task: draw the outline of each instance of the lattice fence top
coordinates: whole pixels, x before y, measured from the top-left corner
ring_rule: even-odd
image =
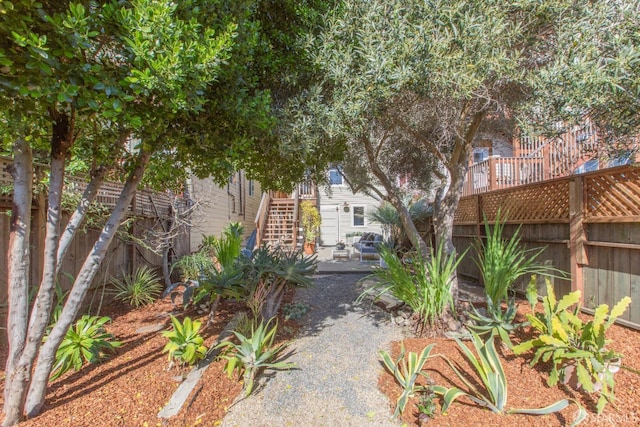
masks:
[[[136,191],[135,202],[130,209],[134,214],[143,216],[154,217],[156,216],[165,217],[171,214],[171,199],[168,194],[144,189]],[[114,207],[117,202],[123,187],[122,183],[106,181],[102,184],[96,197],[96,201],[110,208]],[[8,167],[12,162],[11,158],[0,157],[0,187],[12,185],[14,180],[8,171]],[[89,177],[81,176],[70,176],[66,178],[68,183],[66,190],[74,192],[83,192],[87,185]],[[12,201],[12,195],[0,191],[0,204],[7,205],[11,205]],[[135,212],[132,211],[135,206]]]
[[[640,168],[634,167],[624,167],[610,170],[606,173],[589,174],[585,176],[585,200],[584,207],[586,220],[595,222],[612,220],[621,221],[640,221]]]
[[[495,220],[500,209],[503,217],[507,216],[508,222],[513,223],[542,222],[569,222],[569,179],[562,179],[504,190],[481,195],[482,210],[490,222]]]
[[[469,196],[461,198],[457,209],[454,216],[454,221],[456,224],[473,223],[478,223],[480,220],[479,216],[478,203],[478,196]]]

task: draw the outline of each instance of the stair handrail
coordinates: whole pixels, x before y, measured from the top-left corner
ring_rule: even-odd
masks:
[[[296,187],[293,194],[294,205],[293,218],[292,248],[294,251],[297,247],[298,232],[299,224],[299,208],[300,194],[299,187]]]
[[[262,196],[261,200],[255,220],[256,232],[256,247],[261,246],[263,237],[263,232],[267,219],[267,215],[272,198],[271,196],[271,192],[264,192]]]

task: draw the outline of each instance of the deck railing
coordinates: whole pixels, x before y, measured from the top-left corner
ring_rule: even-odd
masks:
[[[545,177],[544,162],[542,158],[491,157],[485,161],[472,165],[467,173],[467,177],[463,192],[464,196],[482,193],[489,191],[521,185],[542,181]]]

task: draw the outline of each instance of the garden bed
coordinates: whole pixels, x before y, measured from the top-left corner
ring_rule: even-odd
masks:
[[[547,387],[548,366],[539,364],[533,368],[529,367],[530,355],[516,356],[508,349],[497,345],[508,382],[507,408],[536,408],[546,406],[565,398],[577,399],[587,410],[587,419],[580,425],[591,426],[640,426],[640,376],[625,369],[620,370],[615,377],[616,408],[608,404],[603,413],[598,416],[595,411],[596,398],[563,386]],[[559,426],[571,424],[576,414],[576,405],[571,405],[559,413],[542,416],[518,415],[497,415],[465,398],[461,398],[452,405],[446,415],[439,414],[439,398],[435,398],[437,405],[437,415],[426,424],[430,426],[470,426],[475,425],[506,426]],[[640,331],[613,324],[606,337],[612,341],[610,347],[624,355],[623,364],[640,371]],[[432,343],[436,344],[431,354],[443,354],[459,365],[466,373],[471,374],[473,370],[463,357],[455,341],[444,338],[410,338],[403,341],[406,351],[420,352],[426,346]],[[432,358],[424,366],[433,382],[438,385],[464,387],[442,359]],[[379,378],[379,387],[388,398],[393,409],[401,390],[392,376],[385,371]],[[408,403],[401,420],[408,425],[420,425],[418,421],[417,399],[413,398]],[[531,333],[528,328],[517,333],[513,342],[531,338]],[[530,310],[529,304],[524,303],[519,306],[518,321],[525,321],[524,314]],[[400,343],[396,341],[391,348],[395,360],[400,350]],[[478,378],[473,374],[469,378]]]
[[[223,418],[228,408],[241,391],[241,383],[235,379],[229,379],[223,371],[224,361],[214,361],[196,386],[178,415],[163,424],[157,415],[160,410],[169,400],[188,371],[175,367],[170,370],[167,355],[161,352],[167,341],[159,331],[144,332],[145,328],[153,330],[159,324],[163,325],[162,330],[170,329],[170,312],[180,318],[184,315],[207,322],[207,314],[197,314],[194,310],[173,312],[171,302],[167,299],[135,310],[115,302],[100,313],[113,319],[106,329],[124,344],[115,353],[99,365],[85,365],[79,372],[69,372],[51,384],[48,390],[44,411],[39,417],[23,422],[20,426],[155,426],[214,425]],[[245,309],[243,304],[222,301],[214,325],[203,330],[203,336],[208,347],[214,344],[220,332],[237,311]],[[279,319],[280,339],[289,339],[297,328],[296,322]],[[5,365],[6,349],[2,349],[1,357],[2,369]],[[4,388],[4,371],[1,371],[0,386]],[[289,301],[292,295],[291,291],[284,297]],[[0,406],[4,398],[0,396]]]

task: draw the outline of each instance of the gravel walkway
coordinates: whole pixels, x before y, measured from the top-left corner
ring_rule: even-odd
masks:
[[[388,315],[375,307],[352,305],[359,294],[357,281],[364,276],[353,274],[316,275],[315,287],[298,291],[294,301],[309,304],[312,309],[301,319],[302,329],[290,348],[296,351],[289,359],[299,369],[263,374],[258,388],[249,398],[240,400],[231,407],[222,424],[227,427],[262,426],[393,426],[400,425],[391,419],[392,411],[388,399],[377,390],[378,377],[382,367],[378,361],[378,349],[388,349],[390,342],[401,338],[400,331],[388,321]]]

